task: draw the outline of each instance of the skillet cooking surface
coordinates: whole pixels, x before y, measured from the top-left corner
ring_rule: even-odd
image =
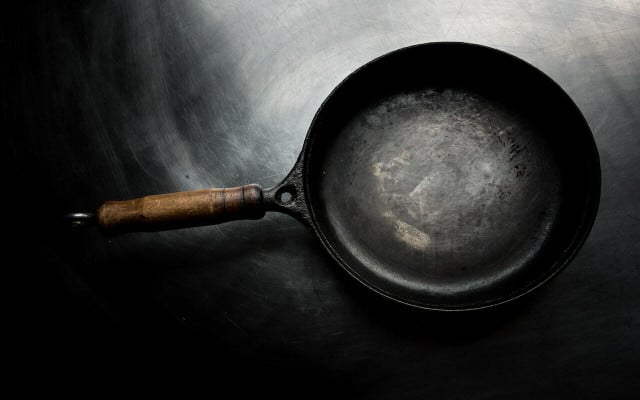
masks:
[[[431,44],[405,49],[372,62],[346,80],[321,108],[311,129],[307,178],[313,216],[326,246],[353,275],[379,292],[414,305],[441,308],[472,308],[497,303],[524,293],[550,277],[565,264],[587,234],[595,210],[599,189],[597,155],[588,126],[568,96],[545,75],[522,61],[498,51],[478,46],[459,44]]]

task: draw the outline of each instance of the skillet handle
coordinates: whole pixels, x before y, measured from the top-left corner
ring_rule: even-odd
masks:
[[[147,196],[135,199],[122,201],[108,201],[101,205],[97,211],[96,222],[101,229],[107,233],[120,233],[140,231],[158,231],[217,224],[233,220],[250,219],[261,219],[265,213],[262,188],[256,183],[239,187],[220,189],[208,189],[173,193]]]

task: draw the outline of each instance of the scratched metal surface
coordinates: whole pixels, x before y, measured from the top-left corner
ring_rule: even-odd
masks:
[[[50,225],[38,229],[22,222],[17,238],[30,266],[29,288],[23,295],[31,330],[22,348],[38,361],[54,355],[91,360],[91,366],[116,357],[122,363],[152,360],[206,361],[211,366],[225,366],[228,374],[216,384],[229,386],[234,376],[261,382],[260,389],[284,391],[298,384],[314,393],[342,390],[357,398],[473,397],[488,398],[632,397],[637,394],[640,363],[640,227],[640,2],[615,0],[553,1],[252,1],[119,1],[31,5],[9,15],[14,23],[4,24],[2,40],[14,52],[10,62],[3,65],[3,87],[12,91],[2,99],[3,121],[19,124],[3,137],[8,184],[22,195],[11,205],[43,220],[66,211],[91,209],[102,201],[161,192],[257,183],[267,187],[276,184],[293,165],[315,111],[337,82],[366,61],[398,47],[429,41],[467,41],[492,46],[523,58],[551,76],[571,95],[592,127],[601,157],[603,180],[601,206],[592,234],[573,263],[543,291],[519,304],[488,313],[447,316],[409,311],[385,303],[348,280],[305,229],[288,216],[269,214],[263,221],[237,222],[215,227],[105,239],[95,232],[67,234]]]

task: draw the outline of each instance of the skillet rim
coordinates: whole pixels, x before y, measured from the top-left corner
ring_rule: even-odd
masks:
[[[572,261],[584,244],[592,229],[598,212],[601,193],[601,172],[600,159],[594,136],[583,114],[573,100],[559,84],[535,66],[509,53],[489,46],[466,42],[446,41],[439,41],[414,44],[388,52],[369,61],[350,73],[336,85],[323,101],[317,110],[309,126],[298,161],[290,175],[299,175],[304,193],[304,204],[307,210],[307,214],[303,220],[311,229],[334,260],[352,277],[370,290],[394,302],[419,309],[433,311],[456,312],[488,309],[512,302],[533,292],[553,279]],[[427,51],[432,48],[457,48],[456,51],[479,50],[506,58],[527,68],[550,84],[557,94],[569,107],[580,125],[585,147],[589,152],[587,166],[589,170],[588,181],[590,185],[584,215],[573,231],[573,237],[551,266],[535,280],[531,280],[517,289],[481,302],[466,302],[443,304],[432,304],[411,300],[391,294],[383,288],[371,283],[351,267],[340,255],[333,245],[340,238],[332,239],[335,235],[325,234],[318,220],[312,200],[312,184],[310,163],[316,137],[314,130],[318,125],[318,121],[329,103],[337,96],[346,83],[358,75],[364,70],[381,61],[408,52],[418,50]]]

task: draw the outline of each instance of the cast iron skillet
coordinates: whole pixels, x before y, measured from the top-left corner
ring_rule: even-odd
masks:
[[[338,264],[362,284],[382,295],[407,305],[436,310],[470,310],[502,304],[530,292],[554,276],[571,260],[588,235],[596,215],[600,190],[600,173],[598,153],[588,125],[575,104],[561,88],[539,70],[514,56],[483,46],[461,43],[430,43],[400,49],[373,60],[348,76],[325,100],[311,124],[300,157],[287,177],[276,187],[263,191],[258,185],[167,194],[119,202],[106,202],[93,219],[105,232],[150,231],[220,223],[229,220],[261,218],[266,211],[285,212],[309,227]],[[74,214],[73,221],[93,218],[87,214]]]

